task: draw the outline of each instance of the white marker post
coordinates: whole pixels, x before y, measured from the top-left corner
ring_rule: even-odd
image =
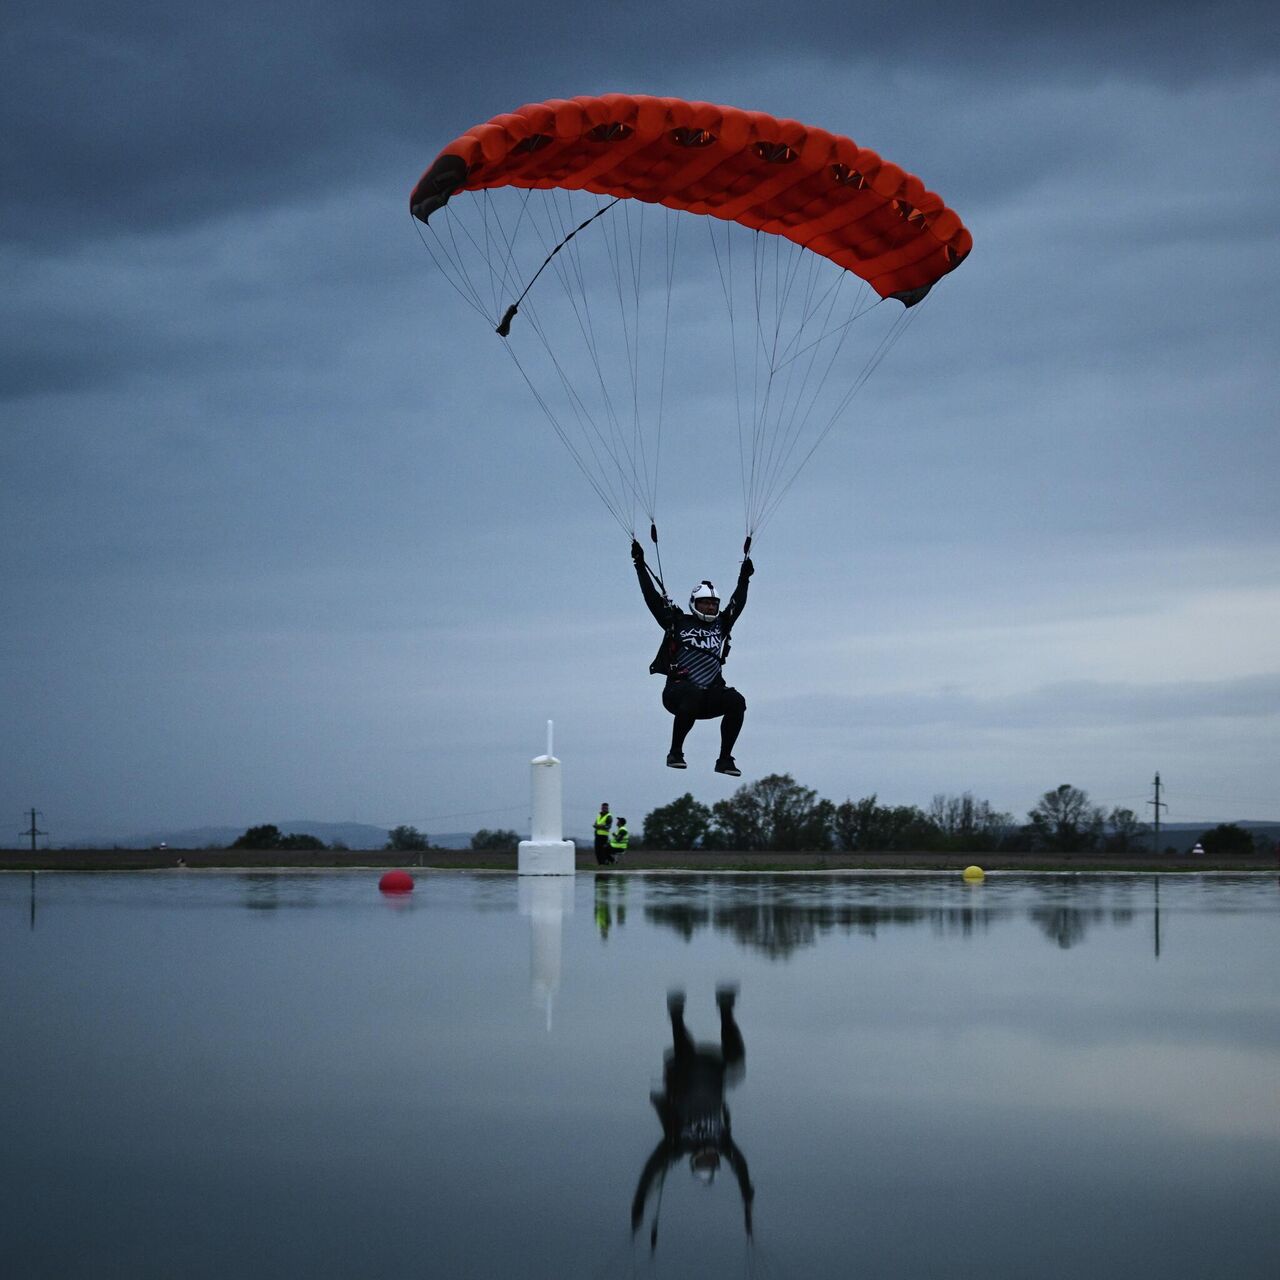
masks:
[[[553,721],[547,721],[547,752],[531,761],[532,806],[532,829],[530,839],[518,844],[518,874],[523,875],[541,875],[572,876],[575,872],[575,847],[573,842],[562,839],[562,802],[560,762],[553,754]]]

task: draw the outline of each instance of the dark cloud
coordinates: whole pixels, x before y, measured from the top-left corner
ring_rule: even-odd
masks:
[[[24,1],[7,9],[0,251],[7,303],[0,321],[0,574],[12,587],[0,625],[0,691],[23,756],[0,773],[5,804],[124,820],[143,777],[159,822],[222,821],[249,799],[277,812],[404,821],[446,789],[463,809],[525,803],[527,761],[553,715],[574,768],[570,805],[625,776],[636,813],[689,786],[709,802],[727,793],[710,771],[673,780],[662,764],[668,722],[645,670],[655,643],[618,534],[503,360],[498,342],[435,276],[406,211],[407,191],[441,144],[478,119],[541,97],[618,89],[701,96],[834,124],[926,177],[975,231],[973,258],[934,293],[759,540],[758,572],[733,667],[751,706],[742,755],[752,776],[783,769],[832,796],[853,785],[908,800],[969,786],[1015,809],[1059,777],[1150,777],[1152,749],[1204,792],[1262,794],[1277,690],[1265,641],[1275,629],[1276,344],[1272,126],[1280,101],[1271,10],[1260,5],[978,5],[610,6],[226,4],[206,8]],[[729,572],[741,538],[737,492],[708,496],[671,430],[664,452],[662,523],[667,569],[681,583]],[[695,359],[680,390],[680,432],[731,420],[726,391]],[[738,462],[732,444],[705,471],[732,490]]]
[[[783,12],[762,2],[698,9],[663,1],[628,14],[615,6],[573,4],[530,10],[499,0],[430,9],[396,0],[355,7],[333,3],[229,3],[178,11],[155,0],[125,5],[55,0],[8,17],[6,73],[0,98],[8,129],[0,233],[9,240],[38,243],[199,221],[224,211],[320,194],[364,179],[392,154],[405,156],[405,191],[441,144],[475,121],[540,97],[618,89],[710,96],[724,66],[781,61],[809,79],[827,70],[836,85],[852,68],[874,68],[907,99],[919,73],[990,77],[1012,100],[1025,85],[1150,81],[1175,88],[1274,65],[1279,41],[1269,5],[1248,2],[1147,5],[1089,3],[1063,11],[1006,0],[977,4],[795,4]],[[775,83],[757,105],[785,114],[795,93]]]

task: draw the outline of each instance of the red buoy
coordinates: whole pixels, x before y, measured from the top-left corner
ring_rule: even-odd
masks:
[[[394,894],[404,894],[412,892],[414,888],[414,880],[408,872],[403,870],[389,870],[382,875],[379,884],[379,888],[383,893]]]

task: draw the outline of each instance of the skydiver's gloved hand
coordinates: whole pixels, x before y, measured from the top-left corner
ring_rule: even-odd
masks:
[[[753,575],[754,571],[753,564],[749,556],[743,559],[741,572],[744,577],[749,578]]]
[[[644,564],[644,551],[639,541],[633,538],[631,545],[631,555],[634,563],[639,566]]]

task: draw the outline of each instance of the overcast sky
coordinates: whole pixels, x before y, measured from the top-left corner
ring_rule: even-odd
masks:
[[[664,769],[670,722],[647,667],[658,637],[632,576],[625,537],[588,488],[483,325],[441,282],[407,213],[408,192],[445,143],[477,121],[541,98],[620,91],[691,97],[763,110],[846,133],[919,175],[962,216],[976,244],[878,371],[856,417],[832,434],[756,547],[756,575],[728,674],[750,705],[737,753],[745,781],[783,771],[828,797],[915,803],[966,790],[1022,817],[1041,792],[1065,781],[1145,815],[1156,770],[1168,786],[1168,820],[1280,819],[1280,459],[1277,455],[1280,55],[1272,5],[1080,3],[1056,17],[1021,3],[649,5],[369,4],[16,1],[4,11],[0,440],[0,819],[17,831],[34,805],[55,842],[209,823],[350,819],[441,832],[503,825],[528,830],[528,767],[554,718],[571,834],[604,798],[634,822],[687,789],[710,804],[736,785],[713,774],[714,728],[694,728],[684,775]],[[732,582],[740,517],[673,510],[668,578]]]

